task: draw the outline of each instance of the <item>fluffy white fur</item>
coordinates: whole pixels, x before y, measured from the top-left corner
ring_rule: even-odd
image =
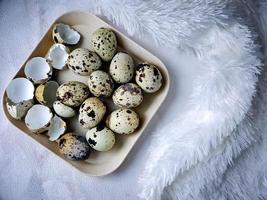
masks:
[[[191,101],[191,109],[180,119],[175,119],[168,125],[168,134],[173,136],[163,139],[162,134],[166,133],[165,129],[158,131],[152,142],[151,154],[140,180],[143,189],[140,197],[147,199],[194,199],[211,197],[214,192],[213,186],[219,186],[222,177],[231,163],[239,156],[241,152],[256,141],[257,135],[248,113],[255,91],[257,76],[261,64],[259,48],[256,42],[256,36],[246,23],[249,19],[243,20],[234,13],[240,13],[240,2],[216,1],[155,1],[119,1],[113,0],[113,3],[106,8],[103,0],[99,11],[117,24],[123,25],[129,34],[140,33],[149,33],[159,44],[164,43],[169,46],[181,47],[187,50],[194,50],[203,64],[202,71],[196,79]],[[213,198],[223,198],[228,196],[217,192]],[[153,146],[160,146],[160,149],[154,150]],[[124,11],[120,10],[120,5],[124,5]]]

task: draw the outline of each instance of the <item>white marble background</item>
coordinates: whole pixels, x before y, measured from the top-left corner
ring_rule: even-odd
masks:
[[[135,35],[133,39],[159,57],[165,63],[169,70],[172,77],[172,82],[178,82],[179,87],[171,87],[170,94],[167,100],[150,124],[135,147],[121,167],[113,174],[103,177],[90,177],[67,165],[43,147],[25,135],[19,130],[10,124],[4,115],[2,108],[0,114],[0,199],[6,200],[21,199],[19,200],[40,199],[47,199],[51,200],[62,199],[66,200],[73,199],[85,200],[92,199],[108,200],[127,199],[137,199],[137,192],[141,186],[138,183],[138,177],[143,168],[148,153],[147,148],[153,132],[160,128],[178,112],[182,114],[185,109],[184,105],[190,91],[193,74],[197,73],[198,62],[193,58],[189,58],[173,49],[168,49],[156,46],[154,42],[149,39],[149,37],[140,39]],[[60,0],[56,1],[50,0],[46,1],[36,0],[0,0],[0,95],[2,96],[6,86],[37,44],[41,37],[56,18],[67,11],[76,10],[90,11],[93,5],[93,1],[70,1]],[[121,27],[117,27],[122,31]]]

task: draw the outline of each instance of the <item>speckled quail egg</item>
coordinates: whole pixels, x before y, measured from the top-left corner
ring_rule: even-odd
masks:
[[[68,45],[75,45],[79,42],[81,37],[79,33],[72,27],[66,24],[60,23],[53,25],[52,33],[53,39],[55,43],[60,43]]]
[[[133,77],[134,73],[134,62],[131,56],[126,53],[120,52],[113,57],[113,58],[110,64],[109,72],[115,82],[120,83],[126,83],[130,81]]]
[[[56,114],[64,118],[69,118],[74,116],[75,114],[75,113],[74,109],[68,106],[67,106],[59,101],[55,101],[53,104],[53,108]]]
[[[84,48],[78,48],[74,50],[69,54],[69,56],[67,62],[68,67],[75,73],[81,75],[87,76],[91,74],[94,71],[100,68],[102,63],[100,58],[96,53]]]
[[[89,90],[87,86],[83,83],[76,81],[68,81],[70,82],[63,83],[57,90],[56,95],[58,100],[64,104],[68,106],[72,106],[74,107],[78,106],[87,98],[89,94]]]
[[[102,101],[95,97],[92,97],[85,100],[80,107],[79,112],[79,121],[80,125],[84,128],[91,128],[97,125],[102,120],[104,116],[106,111],[106,107]]]
[[[113,131],[119,134],[129,134],[134,132],[139,125],[139,118],[138,114],[134,111],[130,109],[118,109],[114,111],[107,117],[106,123],[107,127],[108,127]]]
[[[113,91],[113,81],[109,74],[103,71],[99,70],[92,72],[91,75],[89,77],[88,82],[88,86],[90,91],[94,96],[99,97],[107,97],[111,95]]]
[[[113,132],[102,124],[98,125],[98,126],[91,129],[87,131],[86,136],[87,141],[92,148],[98,151],[107,151],[111,149],[115,143],[115,136]]]
[[[138,70],[136,71],[136,75],[135,79],[137,84],[146,92],[149,93],[153,93],[157,91],[161,88],[162,84],[162,77],[161,73],[155,65],[146,63],[144,63],[138,65]]]
[[[88,144],[85,137],[71,133],[67,133],[60,138],[58,144],[59,152],[67,158],[71,160],[75,160],[75,161],[88,159],[88,156],[89,158],[91,152]]]
[[[109,61],[112,59],[116,52],[117,46],[117,41],[116,36],[113,31],[107,28],[98,28],[92,35],[92,46],[95,52],[105,61]]]
[[[131,108],[132,107],[136,107],[142,103],[143,97],[141,88],[137,85],[133,83],[127,83],[123,85],[122,85],[118,88],[115,91],[112,97],[113,100],[115,104],[121,107]]]

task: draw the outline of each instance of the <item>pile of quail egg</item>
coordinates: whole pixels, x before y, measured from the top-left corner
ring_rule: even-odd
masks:
[[[141,104],[143,100],[143,92],[148,93],[155,93],[162,87],[162,76],[159,70],[155,65],[148,63],[142,63],[136,66],[132,57],[127,53],[121,52],[117,52],[117,41],[115,33],[111,29],[105,28],[99,28],[92,34],[91,41],[93,51],[83,48],[75,48],[81,38],[80,33],[72,27],[65,24],[60,23],[54,25],[52,32],[54,43],[49,50],[45,57],[35,57],[30,59],[26,64],[24,70],[25,78],[15,78],[9,85],[6,91],[7,95],[6,103],[7,109],[11,116],[18,120],[23,120],[30,131],[37,134],[44,133],[48,135],[50,140],[58,143],[59,152],[69,159],[74,160],[83,160],[88,159],[92,149],[99,151],[108,151],[115,145],[115,134],[130,134],[135,132],[139,125],[139,116],[133,109]],[[70,70],[74,73],[79,75],[88,77],[88,85],[78,81],[70,81],[59,85],[55,80],[51,80],[53,74],[53,70]],[[67,125],[63,118],[71,118],[76,116],[81,127],[87,129],[86,137],[72,132],[65,133],[67,129]],[[110,97],[118,108],[107,115],[107,107],[102,100]],[[109,69],[103,69],[103,63],[108,63]],[[71,52],[69,46],[73,49]]]

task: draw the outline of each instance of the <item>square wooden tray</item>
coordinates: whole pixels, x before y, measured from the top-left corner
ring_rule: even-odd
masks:
[[[135,133],[128,135],[120,135],[116,134],[116,143],[112,150],[105,152],[93,152],[88,160],[84,161],[71,161],[64,158],[58,151],[56,142],[49,141],[46,135],[37,135],[30,132],[25,125],[23,120],[16,120],[11,117],[8,112],[5,105],[6,92],[3,97],[3,108],[7,117],[11,123],[33,139],[41,144],[63,160],[88,175],[97,176],[101,176],[106,175],[116,170],[122,163],[131,150],[146,127],[166,97],[169,90],[170,81],[168,71],[164,64],[155,56],[145,49],[99,18],[91,14],[82,12],[69,12],[58,18],[52,25],[29,57],[22,66],[14,78],[17,77],[25,77],[24,72],[24,67],[27,60],[33,57],[38,56],[44,57],[53,43],[52,36],[52,30],[53,24],[61,22],[74,26],[74,28],[80,32],[82,36],[82,41],[74,48],[81,47],[91,49],[90,42],[90,36],[95,29],[102,27],[107,27],[112,29],[116,34],[118,41],[119,51],[128,52],[134,59],[136,64],[145,61],[157,65],[161,72],[164,78],[163,87],[156,94],[144,94],[144,99],[142,105],[135,109],[140,116],[141,120],[141,125]],[[71,80],[75,80],[87,83],[88,77],[80,76],[76,75],[68,69],[63,71],[54,71],[53,79],[57,80],[61,84],[64,82]],[[81,129],[76,118],[71,120],[67,120],[68,130],[83,135],[86,130]],[[116,106],[109,100],[106,101],[109,113]]]

